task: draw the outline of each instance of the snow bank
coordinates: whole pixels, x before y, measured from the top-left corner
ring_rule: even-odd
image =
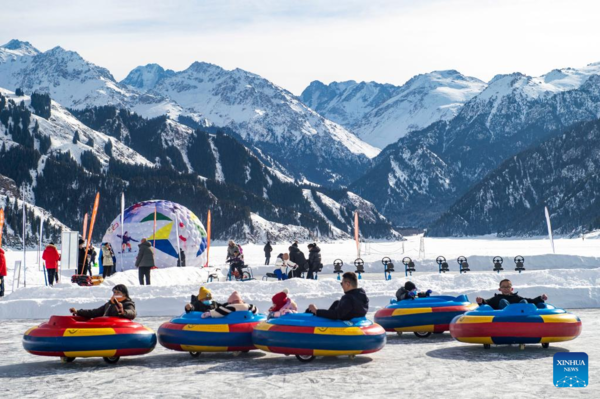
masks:
[[[200,285],[205,285],[213,291],[213,297],[218,301],[224,301],[234,289],[239,291],[245,300],[258,306],[261,311],[266,311],[270,305],[272,296],[286,287],[302,310],[312,303],[320,307],[327,307],[342,295],[338,280],[332,278],[316,280],[293,279],[283,282],[274,281],[220,282],[205,283],[208,274],[206,269],[187,268],[154,270],[152,276],[154,286],[137,286],[137,271],[128,271],[114,276],[99,287],[80,287],[69,284],[59,284],[53,288],[37,287],[18,289],[0,302],[0,319],[45,319],[55,314],[66,315],[70,307],[91,308],[101,306],[111,296],[111,287],[118,283],[126,284],[141,316],[162,316],[169,317],[182,313],[184,304],[188,301],[191,294],[196,294]],[[469,273],[460,275],[456,273],[441,275],[437,273],[420,273],[410,278],[421,289],[432,289],[434,293],[452,295],[467,294],[472,301],[479,295],[486,297],[492,296],[501,279],[510,277],[515,288],[522,296],[531,297],[546,293],[553,305],[567,308],[600,307],[600,268],[594,269],[563,269],[531,271],[520,274],[513,272],[499,274],[493,273]],[[382,278],[363,280],[359,283],[368,293],[371,311],[387,305],[397,289],[407,280],[403,276],[386,282]]]

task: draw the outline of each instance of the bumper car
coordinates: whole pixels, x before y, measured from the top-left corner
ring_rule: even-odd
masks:
[[[289,314],[260,323],[253,329],[252,338],[255,346],[263,351],[288,355],[295,355],[301,362],[308,362],[314,360],[316,356],[349,356],[353,358],[355,355],[372,353],[381,350],[386,342],[386,334],[384,329],[379,325],[365,318],[356,318],[349,321],[330,320],[307,313],[298,313],[296,314]]]
[[[23,345],[26,351],[32,354],[42,356],[59,356],[62,361],[67,363],[71,362],[77,357],[101,357],[109,364],[117,363],[121,356],[143,355],[152,351],[156,345],[157,340],[154,331],[140,324],[127,319],[112,317],[101,317],[90,319],[74,316],[52,316],[49,321],[41,324],[26,331],[23,337]]]
[[[420,297],[399,301],[391,300],[391,304],[375,313],[375,322],[379,324],[387,331],[392,332],[397,332],[399,336],[404,332],[412,332],[417,336],[424,339],[434,333],[442,333],[449,330],[449,325],[453,318],[466,312],[477,308],[477,304],[471,304],[465,294],[456,297],[448,296],[440,296]]]
[[[247,311],[236,311],[222,318],[202,318],[202,312],[191,312],[183,315],[161,325],[158,331],[158,340],[161,345],[172,350],[189,352],[191,356],[196,357],[203,352],[246,352],[257,349],[252,343],[252,331],[257,324],[266,319],[265,315],[257,314]]]
[[[510,305],[500,310],[495,310],[487,305],[480,306],[476,309],[454,318],[450,326],[450,332],[453,338],[461,342],[479,344],[483,344],[485,349],[489,349],[492,344],[518,344],[522,350],[526,344],[532,344],[541,343],[543,348],[548,348],[550,343],[573,340],[580,335],[582,328],[582,322],[576,315],[548,304],[536,304],[519,303]]]

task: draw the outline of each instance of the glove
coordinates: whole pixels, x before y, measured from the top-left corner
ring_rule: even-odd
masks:
[[[429,288],[426,292],[426,296],[428,297],[432,294],[432,290],[430,289]]]
[[[408,296],[410,298],[414,299],[416,297],[417,293],[417,291],[415,290],[411,290],[413,291],[409,291]]]

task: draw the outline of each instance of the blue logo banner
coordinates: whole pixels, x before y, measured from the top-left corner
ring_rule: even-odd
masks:
[[[554,371],[553,375],[554,379],[554,386],[562,388],[576,388],[587,387],[589,382],[588,361],[588,355],[583,352],[559,352],[554,354],[553,363],[554,361]]]

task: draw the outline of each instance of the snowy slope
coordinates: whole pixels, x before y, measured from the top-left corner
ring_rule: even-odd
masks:
[[[61,231],[68,231],[71,229],[52,216],[52,214],[43,208],[36,206],[26,201],[25,206],[29,219],[26,225],[27,239],[27,247],[30,248],[37,246],[39,241],[39,230],[33,231],[31,216],[36,219],[38,224],[42,218],[44,222],[43,238],[42,242],[47,244],[54,239],[61,237],[52,238],[52,234],[48,230],[48,228],[53,229],[58,232]],[[2,247],[6,250],[10,247],[22,247],[22,230],[21,219],[17,217],[16,222],[18,226],[11,226],[8,220],[5,221],[4,233],[2,237]],[[5,218],[9,218],[9,214],[15,208],[15,202],[20,213],[23,207],[23,201],[11,195],[9,196],[0,194],[0,209],[5,209]],[[11,209],[6,209],[9,202]]]
[[[51,137],[51,146],[48,154],[55,152],[68,152],[76,161],[80,162],[81,153],[85,151],[92,151],[104,166],[108,165],[109,157],[105,151],[105,145],[110,140],[112,144],[112,156],[121,162],[128,164],[152,165],[154,164],[119,141],[87,127],[66,110],[63,106],[52,100],[50,119],[45,119],[32,113],[30,128],[38,124],[40,134]],[[31,96],[16,96],[12,91],[0,88],[0,94],[18,104],[23,101],[28,108],[31,102]],[[4,134],[0,134],[0,142],[5,143],[8,148],[16,144]],[[76,131],[80,138],[76,144],[72,143]],[[4,126],[0,123],[0,133],[4,130]],[[87,144],[90,138],[93,142],[93,146]]]
[[[568,234],[597,228],[600,221],[600,210],[596,204],[600,189],[600,121],[595,121],[578,124],[567,130],[561,135],[548,140],[509,159],[488,175],[476,186],[461,198],[439,219],[430,228],[428,234],[435,235],[475,235],[495,232],[503,234],[544,234],[546,230],[546,222],[544,216],[544,206],[549,207],[554,233]]]
[[[413,132],[388,147],[375,160],[375,165],[362,177],[350,187],[359,194],[376,204],[389,219],[402,225],[418,225],[425,227],[436,219],[473,186],[504,161],[519,152],[579,122],[597,119],[600,114],[600,71],[596,64],[577,70],[554,71],[539,78],[529,77],[519,73],[496,76],[480,94],[466,103],[455,118],[447,122],[441,121],[419,131]]]

